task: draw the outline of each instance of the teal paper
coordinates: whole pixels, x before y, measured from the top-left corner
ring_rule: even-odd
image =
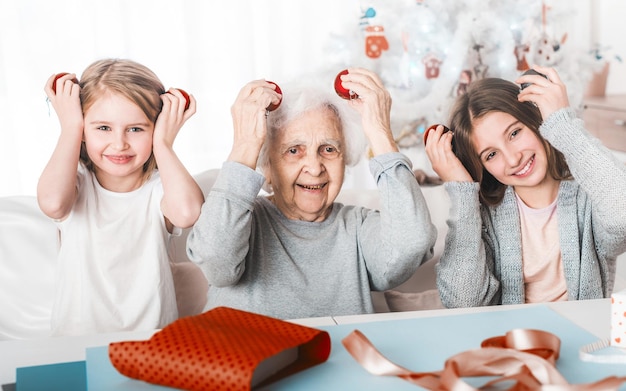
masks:
[[[72,362],[17,368],[16,371],[16,391],[83,391],[87,390],[86,382],[85,361]]]
[[[173,390],[172,388],[153,385],[145,382],[129,378],[120,374],[111,363],[108,354],[108,346],[102,347],[86,348],[87,374],[88,391],[123,391],[146,390]]]

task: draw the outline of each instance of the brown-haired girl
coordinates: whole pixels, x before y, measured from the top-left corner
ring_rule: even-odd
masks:
[[[466,94],[458,98],[450,117],[450,133],[440,126],[428,135],[426,151],[434,169],[444,181],[451,203],[445,248],[437,268],[437,283],[442,301],[446,307],[458,307],[603,298],[611,294],[615,279],[616,257],[626,250],[626,169],[600,141],[589,134],[569,103],[565,86],[553,68],[534,67],[543,75],[523,75],[515,82],[519,84],[532,83],[524,89],[509,81],[491,78],[473,82]]]

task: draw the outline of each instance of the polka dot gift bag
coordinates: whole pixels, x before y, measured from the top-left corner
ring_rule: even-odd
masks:
[[[178,319],[155,334],[149,340],[116,342],[109,344],[109,357],[114,367],[123,375],[150,383],[187,390],[247,390],[267,384],[326,361],[330,355],[331,341],[327,332],[248,312],[225,307],[218,307],[202,314]]]

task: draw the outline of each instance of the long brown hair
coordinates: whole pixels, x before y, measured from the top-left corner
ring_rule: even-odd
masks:
[[[165,91],[164,86],[155,74],[145,66],[131,60],[123,59],[103,59],[95,62],[88,66],[82,75],[79,84],[81,88],[80,97],[83,114],[93,105],[93,103],[107,91],[122,95],[137,105],[144,113],[149,120],[154,124],[162,109],[162,101],[160,97]],[[143,166],[144,180],[150,177],[157,164],[152,153]],[[94,171],[95,167],[88,155],[84,143],[81,146],[80,159],[90,171]]]
[[[449,122],[450,126],[454,133],[454,149],[457,156],[474,180],[480,183],[480,199],[481,203],[492,206],[499,204],[502,200],[507,186],[495,179],[484,167],[471,141],[471,137],[476,120],[491,112],[502,112],[511,115],[522,123],[535,133],[544,146],[548,160],[548,175],[557,180],[571,179],[571,173],[563,155],[544,139],[539,132],[542,121],[541,113],[537,107],[530,102],[518,102],[519,87],[512,82],[498,78],[487,78],[473,82],[467,92],[458,98],[452,110]]]

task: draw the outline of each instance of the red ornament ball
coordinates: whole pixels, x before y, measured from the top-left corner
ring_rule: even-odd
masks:
[[[281,94],[281,97],[278,103],[276,104],[270,103],[270,105],[265,109],[268,111],[273,111],[277,109],[280,105],[282,102],[282,91],[280,87],[274,82],[270,81],[266,81],[269,83],[275,86],[275,91],[279,94]]]
[[[441,124],[434,124],[430,126],[424,133],[423,140],[425,146],[427,142],[427,140],[428,134],[433,130],[437,128],[440,125],[444,127],[443,134],[451,130],[446,126]]]
[[[347,100],[354,99],[358,98],[358,95],[352,91],[349,90],[342,86],[341,76],[349,73],[347,69],[342,71],[336,76],[334,83],[334,87],[337,94],[342,98]]]
[[[189,94],[184,90],[179,88],[178,89],[185,99],[186,100],[185,109],[186,110],[189,108],[190,104],[190,98]]]
[[[52,89],[55,94],[56,94],[57,86],[57,80],[62,77],[68,74],[68,72],[63,72],[56,74],[54,79],[52,83]],[[78,79],[74,78],[73,77],[72,81],[77,84],[79,83]]]

